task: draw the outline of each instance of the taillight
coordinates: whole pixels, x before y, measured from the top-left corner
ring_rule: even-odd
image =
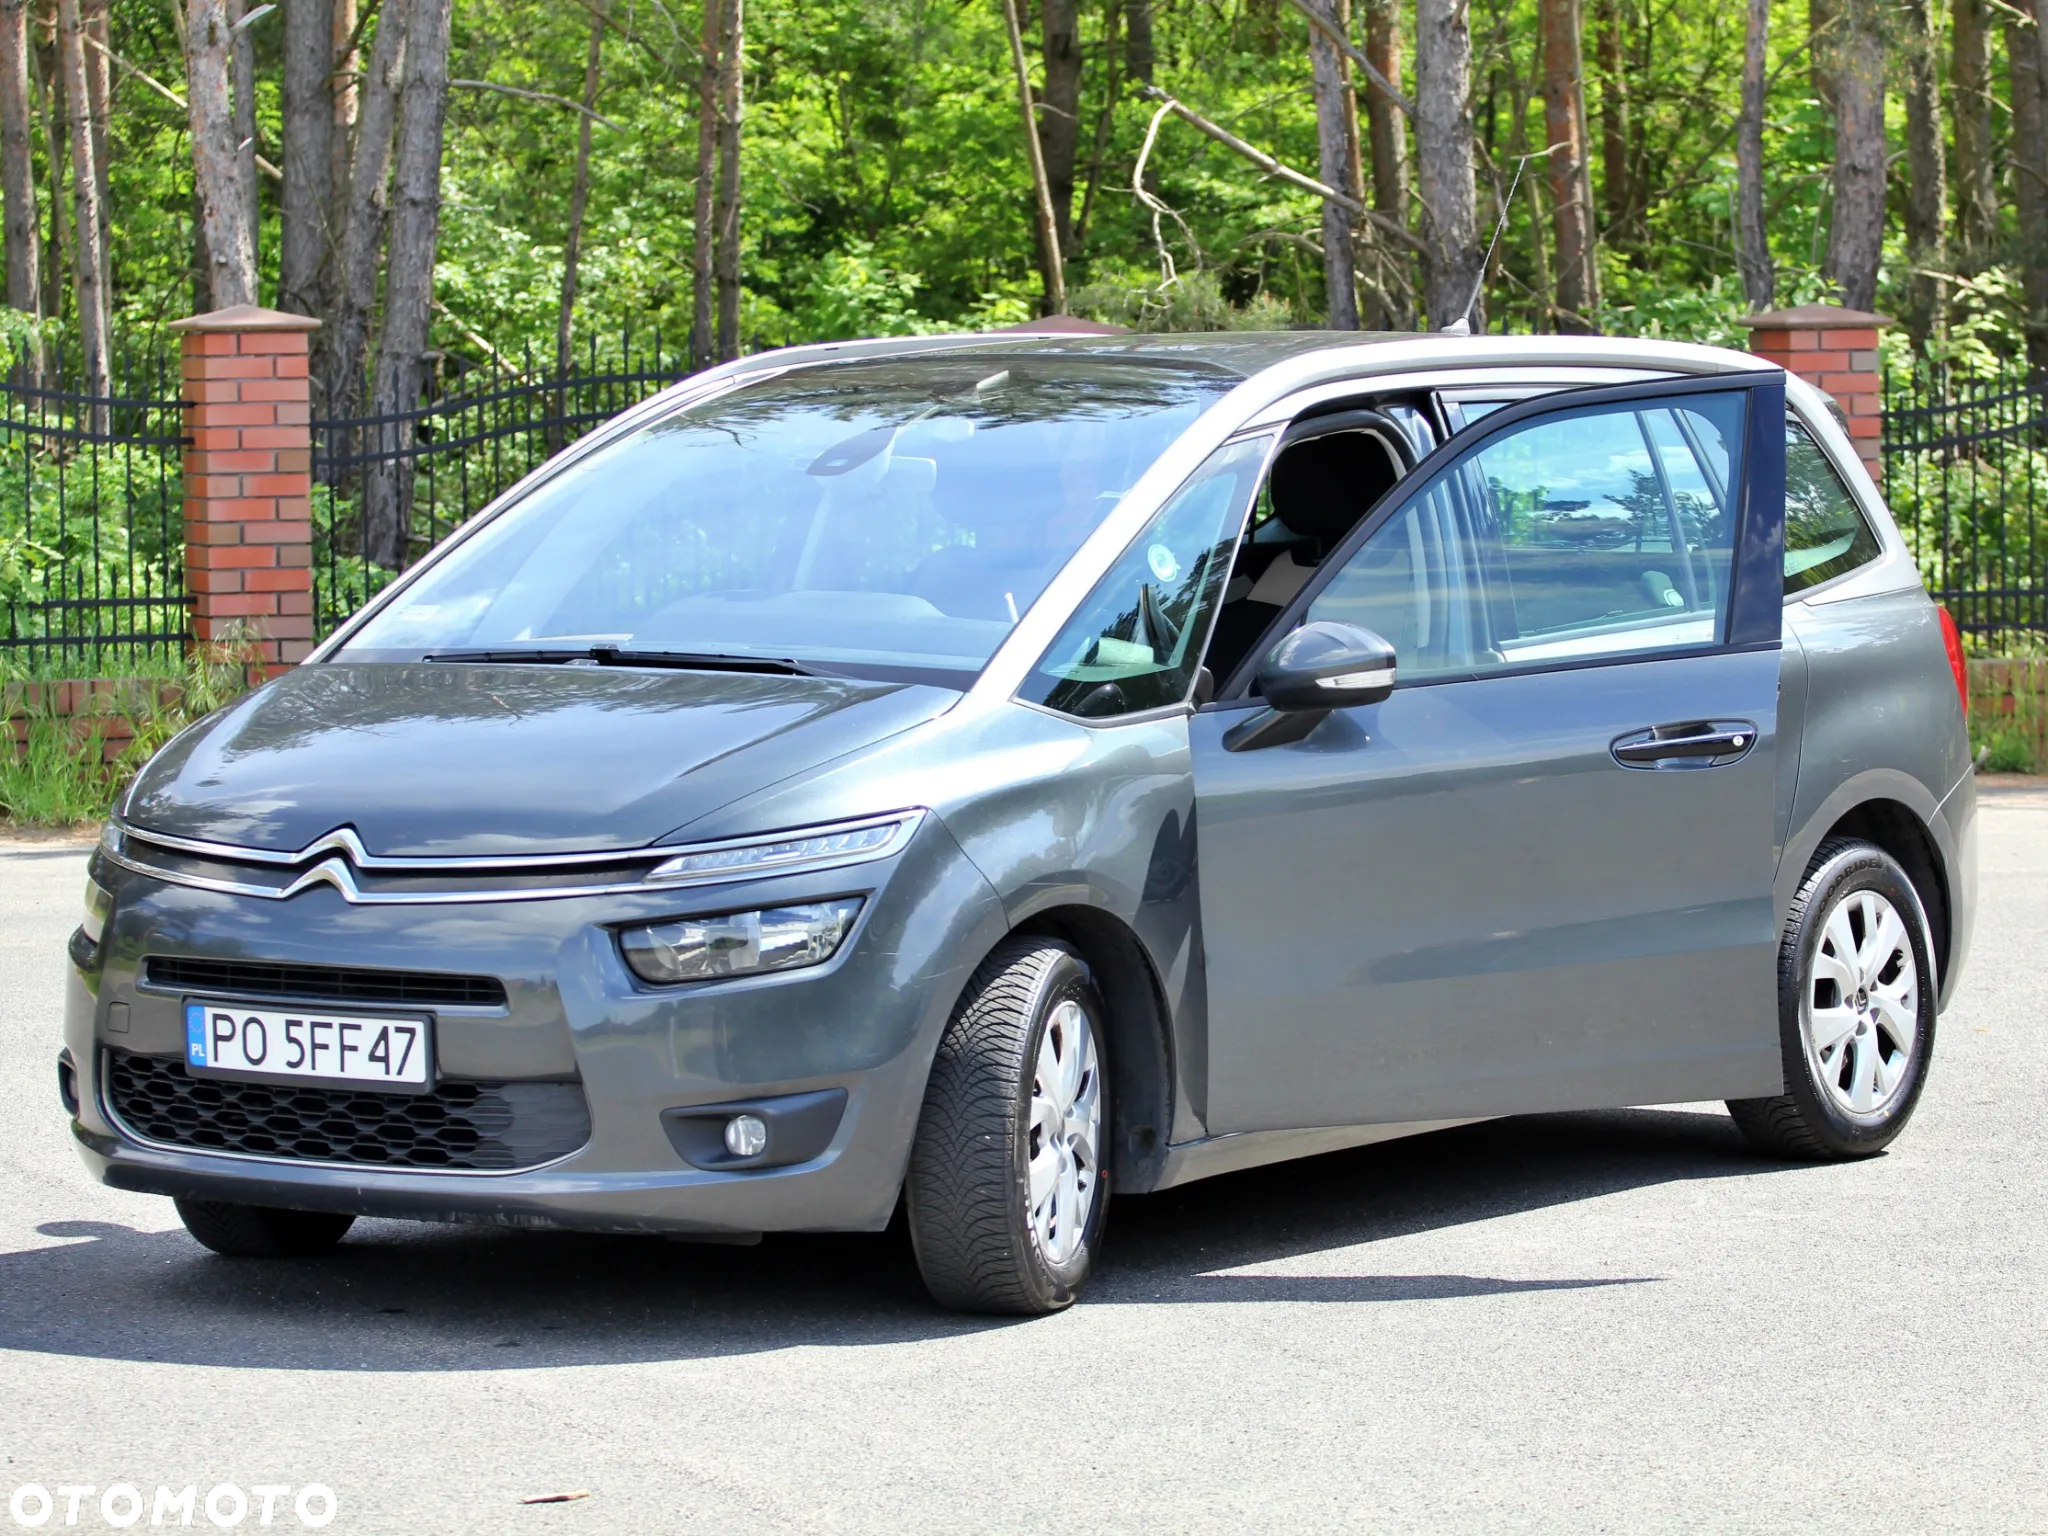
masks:
[[[1944,643],[1965,718],[1968,714],[1970,702],[1967,661],[1963,651],[1959,630],[1950,613],[1944,608],[1938,608]]]

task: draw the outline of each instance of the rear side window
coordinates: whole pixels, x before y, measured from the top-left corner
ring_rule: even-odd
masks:
[[[1876,559],[1882,551],[1876,536],[1856,504],[1846,484],[1804,426],[1788,415],[1786,430],[1784,590],[1789,595],[1808,589]]]

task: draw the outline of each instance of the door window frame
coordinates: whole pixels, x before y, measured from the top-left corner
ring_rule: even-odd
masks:
[[[1204,710],[1235,709],[1259,702],[1249,691],[1270,641],[1299,627],[1313,601],[1379,529],[1406,510],[1446,471],[1483,452],[1493,441],[1543,417],[1605,406],[1733,391],[1748,392],[1728,599],[1720,638],[1704,645],[1506,664],[1467,672],[1435,673],[1395,687],[1426,687],[1485,679],[1782,646],[1783,606],[1785,374],[1777,370],[1663,378],[1620,384],[1556,390],[1505,405],[1450,436],[1403,477],[1391,493],[1322,562],[1315,573],[1228,679],[1219,679],[1216,698]],[[1775,487],[1775,494],[1759,496],[1758,486]]]

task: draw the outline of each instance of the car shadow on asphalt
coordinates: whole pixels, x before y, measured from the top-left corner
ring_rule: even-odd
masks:
[[[864,1345],[944,1338],[1018,1323],[942,1313],[925,1297],[904,1235],[773,1236],[751,1249],[625,1237],[365,1221],[333,1255],[315,1260],[236,1262],[208,1255],[180,1229],[151,1232],[95,1221],[49,1221],[37,1230],[60,1244],[0,1256],[0,1348],[87,1357],[269,1369],[428,1371],[552,1367],[727,1356],[805,1345]],[[1082,1305],[1262,1302],[1373,1303],[1636,1285],[1656,1276],[1311,1275],[1227,1273],[1345,1247],[1344,1269],[1371,1268],[1371,1243],[1667,1183],[1766,1173],[1778,1167],[1747,1152],[1726,1116],[1680,1110],[1632,1110],[1505,1119],[1241,1173],[1117,1204],[1105,1259]]]

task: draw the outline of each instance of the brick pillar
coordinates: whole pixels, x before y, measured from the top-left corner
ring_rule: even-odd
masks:
[[[182,384],[188,441],[183,464],[186,587],[193,600],[193,633],[200,642],[214,639],[227,620],[241,620],[255,634],[260,671],[271,676],[306,657],[313,645],[311,534],[309,334],[319,321],[244,304],[172,323],[182,337]]]
[[[1786,368],[1830,396],[1844,415],[1848,435],[1874,481],[1881,479],[1882,400],[1877,331],[1894,322],[1885,315],[1820,304],[1773,311],[1749,317],[1742,322],[1752,331],[1750,351]]]

